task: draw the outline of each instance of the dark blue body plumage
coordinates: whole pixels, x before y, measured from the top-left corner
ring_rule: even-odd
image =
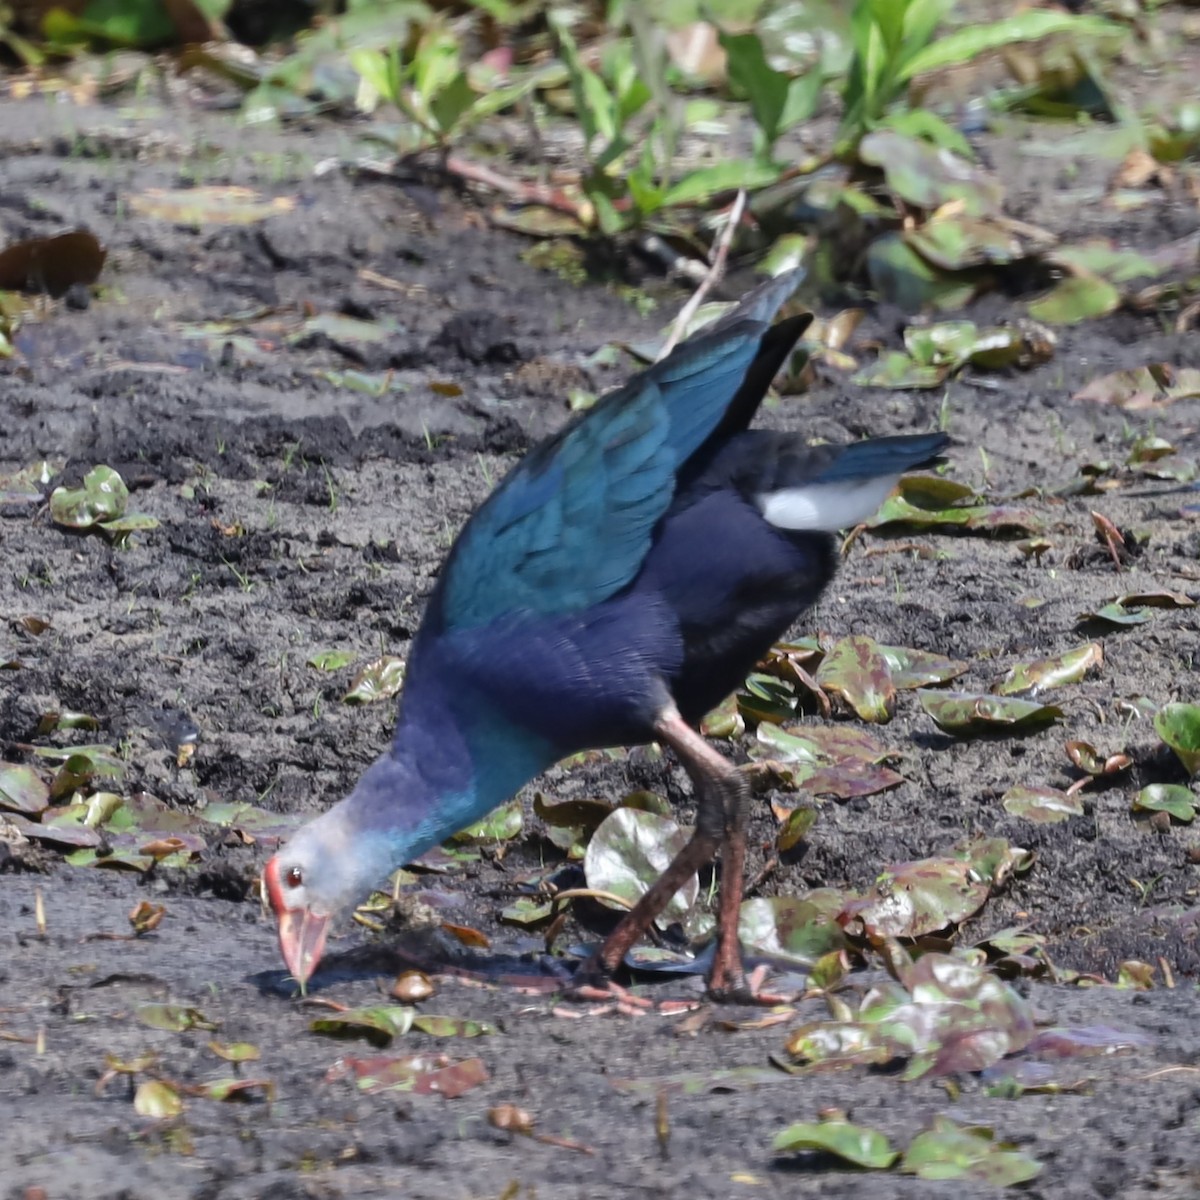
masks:
[[[734,995],[742,987],[734,927],[740,884],[745,795],[739,776],[689,728],[738,685],[755,662],[819,596],[836,569],[835,531],[871,514],[904,471],[933,461],[949,439],[934,433],[810,448],[802,435],[748,430],[750,420],[809,317],[770,322],[799,281],[793,272],[761,287],[726,316],[530,452],[470,519],[449,554],[412,649],[395,741],[346,800],[298,834],[299,850],[268,868],[268,887],[290,863],[306,887],[342,853],[361,852],[355,878],[408,861],[441,838],[478,818],[555,760],[580,749],[661,740],[675,749],[696,784],[699,809],[695,842],[606,943],[596,967],[610,970],[682,881],[721,844],[727,873],[739,878],[721,891],[722,938],[712,981],[716,991]],[[271,890],[276,910],[296,910],[280,886]]]

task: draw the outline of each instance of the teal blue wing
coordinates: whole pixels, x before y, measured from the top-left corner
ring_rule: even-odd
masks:
[[[608,598],[633,580],[650,545],[653,528],[672,502],[678,468],[699,447],[719,421],[757,350],[758,336],[724,336],[701,356],[690,355],[670,372],[654,370],[607,399],[561,435],[527,455],[465,526],[447,562],[440,598],[442,620],[447,627],[477,627],[518,609],[547,615],[583,610]]]
[[[649,549],[654,528],[671,503],[680,467],[708,440],[734,402],[758,354],[771,318],[799,281],[790,273],[755,291],[717,326],[688,342],[590,410],[555,437],[534,449],[515,467],[465,526],[449,556],[430,614],[441,628],[476,628],[518,610],[547,615],[583,611],[617,593],[635,577]]]

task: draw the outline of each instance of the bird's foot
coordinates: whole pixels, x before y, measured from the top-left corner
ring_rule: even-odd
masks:
[[[601,1003],[614,1007],[616,1011],[629,1015],[640,1015],[654,1007],[653,1002],[637,995],[612,980],[603,961],[596,955],[582,964],[564,990],[564,998],[571,1001]]]
[[[770,969],[766,964],[762,964],[752,970],[748,976],[742,970],[739,963],[736,968],[718,972],[715,966],[709,980],[707,990],[708,997],[718,1003],[764,1006],[772,1006],[792,1003],[796,998],[795,994],[770,993],[762,990]]]

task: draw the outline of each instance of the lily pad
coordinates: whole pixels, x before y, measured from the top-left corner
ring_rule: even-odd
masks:
[[[1100,276],[1088,274],[1077,274],[1064,277],[1050,292],[1028,304],[1028,314],[1037,320],[1053,324],[1072,324],[1107,315],[1115,311],[1121,303],[1121,294],[1117,287]]]
[[[880,652],[887,661],[893,685],[897,690],[910,690],[947,683],[967,672],[970,664],[935,653],[903,647],[879,645]]]
[[[957,201],[961,211],[970,215],[1000,212],[1003,198],[1003,186],[995,178],[958,155],[923,140],[886,129],[880,129],[867,134],[859,144],[860,160],[882,170],[888,188],[908,204],[931,211],[953,201]]]
[[[1008,696],[1039,692],[1079,682],[1092,670],[1102,666],[1104,660],[1103,649],[1099,643],[1091,642],[1057,656],[1015,664],[991,690],[998,695]]]
[[[312,1031],[338,1037],[362,1037],[376,1045],[385,1045],[396,1037],[403,1036],[414,1026],[415,1010],[409,1005],[378,1005],[350,1009],[321,1016],[313,1020],[309,1026]]]
[[[1200,704],[1188,703],[1171,703],[1161,708],[1155,716],[1154,721],[1156,731],[1162,739],[1175,753],[1189,775],[1193,776],[1200,772]]]
[[[1005,810],[1015,816],[1040,824],[1055,824],[1084,813],[1083,803],[1079,797],[1058,789],[1047,787],[1033,787],[1017,786],[1009,789],[1002,798],[1002,804]]]
[[[1198,801],[1196,795],[1187,787],[1176,784],[1151,784],[1141,790],[1135,798],[1132,806],[1134,812],[1166,812],[1174,819],[1184,823],[1191,823],[1194,818]]]
[[[148,1027],[173,1032],[184,1032],[192,1029],[215,1030],[218,1026],[212,1022],[199,1010],[190,1006],[167,1003],[147,1003],[139,1006],[135,1012],[137,1020]]]
[[[30,816],[34,816],[45,810],[49,803],[50,791],[48,786],[32,768],[26,765],[0,762],[0,808]]]
[[[886,868],[863,897],[846,904],[843,919],[849,919],[848,929],[860,928],[870,938],[915,938],[958,925],[979,910],[987,899],[991,889],[987,881],[980,879],[972,863],[952,857],[932,857]]]
[[[1042,1170],[1042,1164],[1007,1144],[996,1142],[990,1131],[974,1127],[960,1126],[949,1118],[936,1116],[931,1130],[918,1134],[904,1153],[899,1170],[926,1180],[955,1180],[974,1181],[995,1187],[1014,1186],[1036,1178]]]
[[[860,718],[868,722],[879,723],[890,721],[895,709],[896,689],[891,679],[889,663],[878,644],[871,637],[854,636],[838,640],[826,655],[816,673],[815,681],[824,690],[841,696]]]
[[[501,805],[479,821],[453,835],[453,841],[471,844],[482,844],[510,840],[518,836],[523,828],[523,813],[520,802],[515,800]]]
[[[590,888],[620,896],[631,906],[652,886],[689,839],[689,834],[671,819],[653,813],[622,807],[613,811],[598,827],[588,846],[584,861],[585,874]],[[672,897],[660,918],[662,925],[685,920],[695,905],[699,891],[699,880],[694,876]],[[621,907],[609,901],[602,901],[610,907]]]
[[[822,889],[806,897],[782,896],[751,899],[743,902],[739,911],[738,936],[744,950],[751,954],[760,954],[780,961],[810,968],[823,955],[842,949],[846,938],[836,919],[844,904],[846,898],[832,889]]]
[[[757,762],[769,765],[788,786],[816,795],[827,795],[842,799],[873,795],[903,783],[903,776],[883,764],[893,754],[865,732],[847,725],[826,726],[800,725],[786,730],[764,721],[756,730],[756,742],[750,747],[750,755]]]
[[[1056,706],[1031,701],[970,692],[940,692],[922,689],[917,694],[922,707],[941,729],[956,736],[967,737],[982,734],[1022,734],[1046,727],[1063,717],[1063,711]]]
[[[1041,532],[1041,521],[1025,509],[985,504],[971,489],[959,484],[935,487],[926,476],[905,476],[896,490],[866,524],[868,530],[878,530],[895,526],[916,530],[957,529],[986,535],[1015,534],[1026,535]],[[950,480],[937,480],[937,484],[952,484]]]
[[[776,1153],[804,1151],[816,1151],[830,1154],[855,1166],[868,1169],[886,1170],[895,1163],[899,1155],[885,1135],[877,1130],[851,1123],[842,1117],[814,1123],[800,1122],[781,1130],[773,1139],[772,1148]]]
[[[184,1106],[182,1098],[175,1086],[165,1081],[154,1079],[146,1079],[139,1083],[134,1095],[134,1109],[139,1116],[152,1119],[169,1119],[179,1116],[183,1111]]]
[[[308,658],[307,665],[323,671],[334,671],[344,668],[354,661],[354,655],[351,651],[330,649],[316,652]]]
[[[1151,621],[1152,615],[1146,607],[1130,609],[1118,601],[1112,601],[1093,611],[1079,614],[1076,623],[1085,627],[1092,625],[1111,626],[1118,628],[1138,625]]]
[[[346,704],[364,704],[392,698],[401,692],[405,671],[405,660],[395,656],[383,656],[369,663],[361,669],[342,698]]]

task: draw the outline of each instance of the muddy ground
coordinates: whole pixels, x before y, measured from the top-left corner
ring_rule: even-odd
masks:
[[[574,285],[521,260],[530,243],[490,227],[477,203],[435,183],[354,179],[314,164],[357,152],[347,129],[257,133],[154,96],[137,108],[0,102],[0,241],[84,224],[109,245],[105,292],[83,311],[64,305],[20,334],[21,360],[0,365],[0,473],[47,456],[70,482],[99,462],[121,470],[135,507],[161,522],[123,549],[55,527],[43,506],[9,505],[0,514],[0,662],[0,735],[6,759],[70,735],[35,736],[41,713],[73,709],[97,715],[101,730],[74,736],[120,745],[127,767],[121,786],[193,812],[216,800],[249,801],[281,813],[314,812],[344,794],[390,736],[392,703],[353,708],[339,702],[355,668],[324,674],[305,664],[316,649],[404,653],[452,533],[528,442],[564,421],[570,388],[607,388],[621,376],[581,364],[608,340],[651,335],[685,296],[659,285],[660,310],[644,317],[614,287]],[[0,1195],[68,1197],[491,1197],[968,1196],[989,1190],[775,1160],[769,1144],[780,1127],[836,1105],[904,1144],[938,1112],[988,1125],[1046,1164],[1030,1196],[1191,1196],[1200,1192],[1200,964],[1197,835],[1182,824],[1159,831],[1130,818],[1130,800],[1144,783],[1183,779],[1145,717],[1125,724],[1119,698],[1195,699],[1200,609],[1176,609],[1104,637],[1104,669],[1063,693],[1064,723],[1022,739],[958,741],[938,733],[908,692],[881,737],[906,753],[904,786],[866,801],[824,807],[806,853],[765,878],[759,894],[869,885],[886,864],[940,853],[967,834],[1001,835],[1036,852],[1035,866],[989,902],[965,936],[1027,922],[1056,965],[1112,978],[1128,958],[1156,965],[1151,992],[1023,983],[1046,1022],[1112,1025],[1146,1035],[1139,1051],[1076,1063],[1084,1093],[991,1098],[970,1078],[954,1098],[943,1084],[857,1070],[779,1080],[742,1093],[670,1096],[668,1150],[659,1148],[654,1100],[614,1090],[609,1080],[769,1062],[788,1027],[680,1035],[676,1018],[555,1017],[550,999],[444,981],[427,1010],[493,1021],[501,1032],[469,1043],[410,1033],[405,1046],[481,1056],[491,1080],[461,1097],[368,1095],[323,1076],[347,1046],[318,1036],[282,979],[273,932],[252,888],[270,846],[225,839],[189,870],[139,873],[66,867],[57,853],[17,846],[0,874]],[[928,558],[864,537],[802,632],[861,633],[971,661],[963,686],[987,686],[1014,660],[1079,645],[1078,615],[1119,594],[1162,589],[1200,594],[1200,527],[1158,483],[1103,495],[1029,499],[1054,547],[1037,562],[1006,541],[922,535]],[[1069,399],[1098,373],[1160,361],[1200,367],[1200,336],[1168,333],[1155,317],[1124,314],[1063,331],[1055,358],[1030,373],[950,383],[946,397],[955,477],[1005,495],[1064,483],[1086,462],[1124,457],[1131,437],[1151,430],[1195,457],[1198,403],[1130,415]],[[981,143],[1008,186],[1012,212],[1053,228],[1151,250],[1200,227],[1195,202],[1165,194],[1150,208],[1123,215],[1097,202],[1112,164],[1022,155],[1016,133]],[[263,1054],[242,1073],[274,1083],[273,1104],[190,1100],[183,1118],[165,1125],[136,1116],[123,1078],[95,1094],[106,1056],[158,1051],[164,1074],[187,1085],[229,1075],[201,1032],[159,1033],[130,1019],[139,1002],[167,999],[201,1009],[226,1041],[254,1042]],[[943,394],[866,391],[832,379],[766,413],[766,424],[835,439],[924,429],[939,421]],[[518,876],[555,856],[533,819],[504,857],[434,881],[445,919],[485,931],[499,956],[528,946],[496,919]],[[131,195],[194,182],[243,184],[297,200],[293,210],[248,227],[181,226],[133,215]],[[1085,792],[1085,815],[1051,827],[1011,818],[998,803],[1009,786],[1074,780],[1062,745],[1073,737],[1132,754],[1133,769]],[[613,762],[553,773],[539,785],[553,798],[654,788],[690,807],[669,766]],[[369,937],[346,923],[315,994],[345,1003],[368,1002],[390,978],[377,959],[335,958]],[[355,349],[322,337],[280,344],[307,310],[395,321],[385,340]],[[194,324],[261,309],[277,315],[282,333],[268,346],[185,337]],[[1095,544],[1090,509],[1151,536],[1121,574]],[[590,1153],[512,1136],[488,1125],[486,1110],[507,1101],[530,1110],[540,1132],[582,1143]],[[394,369],[397,389],[378,399],[334,386],[319,371]],[[163,925],[138,941],[108,940],[140,898],[166,904]],[[764,799],[756,813],[752,873],[776,829]],[[179,768],[172,749],[183,720],[200,731],[192,762]],[[875,313],[862,333],[899,345],[894,315]],[[993,296],[969,315],[1002,320],[1019,308]],[[28,614],[51,622],[36,638],[17,622]],[[35,890],[44,895],[46,935],[36,935]],[[677,980],[654,994],[690,995]],[[810,1001],[794,1023],[824,1012]],[[565,943],[596,935],[572,926]]]

